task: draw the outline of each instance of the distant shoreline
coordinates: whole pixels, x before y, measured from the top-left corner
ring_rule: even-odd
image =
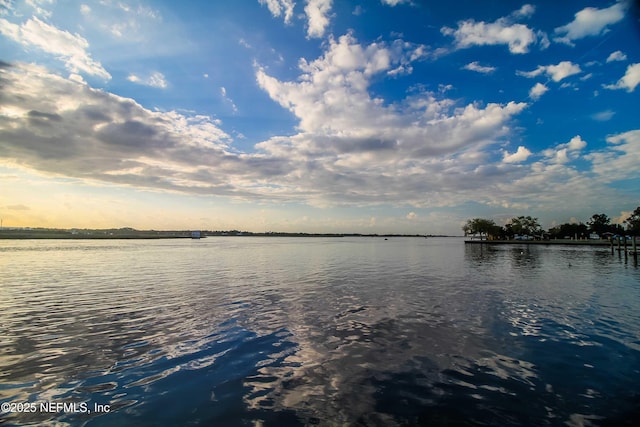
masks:
[[[103,230],[85,229],[81,230],[73,229],[0,229],[0,240],[54,239],[77,240],[138,239],[145,240],[168,239],[193,239],[192,231],[183,230],[177,231],[137,230],[128,228]],[[337,238],[350,237],[392,238],[403,237],[421,238],[444,237],[461,237],[459,236],[431,235],[379,234],[339,233],[298,233],[276,232],[262,232],[256,233],[233,230],[231,231],[200,231],[200,238],[219,237],[333,237]]]

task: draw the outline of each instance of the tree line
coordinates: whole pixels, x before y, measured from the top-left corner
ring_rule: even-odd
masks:
[[[567,223],[555,226],[546,231],[541,228],[537,218],[529,216],[520,216],[513,218],[504,226],[500,226],[490,219],[478,218],[469,219],[462,228],[465,235],[478,235],[482,238],[505,239],[514,238],[515,235],[542,238],[560,239],[568,237],[588,238],[590,234],[594,233],[601,237],[606,233],[611,233],[615,235],[631,235],[636,236],[640,235],[640,205],[633,212],[628,218],[623,221],[624,226],[620,224],[612,224],[610,217],[603,213],[595,214],[586,223]]]

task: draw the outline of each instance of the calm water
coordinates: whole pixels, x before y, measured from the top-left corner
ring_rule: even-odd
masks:
[[[222,237],[199,240],[121,241],[0,241],[0,399],[3,404],[34,404],[32,413],[0,413],[0,425],[42,425],[341,425],[631,425],[640,419],[640,270],[605,248],[465,245],[461,239],[373,238],[286,238]],[[45,411],[42,403],[69,406]],[[110,412],[94,411],[95,404],[108,405]]]

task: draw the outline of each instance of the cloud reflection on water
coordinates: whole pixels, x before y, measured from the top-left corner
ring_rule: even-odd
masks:
[[[0,354],[4,386],[0,392],[3,400],[55,400],[109,403],[115,410],[108,415],[16,415],[9,421],[76,423],[79,419],[93,426],[134,422],[143,425],[166,422],[296,424],[384,424],[465,422],[471,420],[511,425],[535,420],[552,423],[570,421],[577,414],[615,413],[600,396],[617,395],[623,403],[633,398],[638,362],[638,319],[620,309],[633,307],[640,298],[637,288],[619,282],[629,272],[597,255],[535,248],[524,254],[510,249],[467,248],[460,240],[304,240],[243,239],[207,239],[202,242],[121,242],[43,243],[4,254],[21,269],[7,275],[5,310],[1,313],[4,329]],[[594,267],[610,280],[605,283],[594,278]],[[574,259],[575,271],[562,268],[567,259]],[[616,385],[625,385],[628,392],[617,392]]]

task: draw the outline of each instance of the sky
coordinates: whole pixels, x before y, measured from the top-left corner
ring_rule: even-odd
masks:
[[[309,232],[393,233],[462,235],[461,226],[472,217],[490,218],[502,225],[520,214],[537,217],[544,228],[568,222],[586,222],[595,213],[605,213],[618,224],[640,205],[640,6],[634,1],[488,1],[355,0],[120,1],[0,0],[0,217],[5,227],[184,229]]]

